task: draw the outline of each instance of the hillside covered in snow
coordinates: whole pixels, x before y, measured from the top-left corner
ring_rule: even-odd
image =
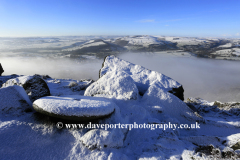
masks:
[[[88,79],[77,80],[69,79],[58,79],[45,75],[18,75],[0,76],[0,132],[0,151],[1,159],[74,159],[133,160],[196,159],[240,159],[240,122],[239,118],[240,112],[240,103],[236,102],[222,103],[218,101],[211,102],[198,98],[192,98],[184,97],[184,87],[180,83],[164,74],[153,71],[111,55],[106,57],[99,72],[99,78],[95,81]],[[65,47],[64,51],[77,50],[86,51],[86,48],[96,47],[101,50],[107,49],[118,50],[132,49],[143,50],[150,47],[154,50],[159,47],[168,44],[169,49],[179,49],[183,43],[175,43],[180,39],[157,37],[141,36],[139,37],[126,37],[86,42],[70,47]],[[192,44],[205,44],[205,40],[196,39]]]
[[[131,52],[156,52],[165,51],[170,53],[174,51],[175,52],[180,55],[185,54],[182,52],[187,52],[198,57],[213,58],[219,59],[236,60],[240,60],[239,54],[240,44],[240,39],[218,38],[210,38],[188,37],[181,37],[159,36],[141,35],[136,36],[83,36],[61,37],[41,37],[19,38],[0,38],[0,56],[25,56],[30,57],[34,56],[55,58],[60,57],[64,58],[68,57],[81,60],[92,59],[100,58],[101,59],[108,55],[118,55],[122,53]]]

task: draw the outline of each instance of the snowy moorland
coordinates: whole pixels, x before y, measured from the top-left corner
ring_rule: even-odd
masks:
[[[141,160],[182,159],[240,159],[240,153],[240,103],[235,102],[223,103],[217,101],[211,102],[198,98],[184,98],[184,88],[180,83],[164,74],[149,70],[141,66],[121,59],[114,56],[109,56],[105,58],[99,73],[99,79],[95,81],[88,79],[83,80],[63,79],[56,79],[46,75],[38,75],[24,76],[20,75],[0,76],[0,117],[0,151],[1,159],[77,159],[128,160],[137,159]],[[147,44],[151,39],[151,43],[157,43],[160,39],[152,37],[148,40],[144,39],[135,41],[131,41],[131,45]],[[124,39],[119,39],[118,43],[122,44],[129,39],[125,37]],[[104,43],[94,41],[93,43]],[[170,41],[177,41],[177,38]]]
[[[212,38],[208,37],[204,38],[196,37],[181,37],[161,36],[140,35],[136,36],[87,36],[53,37],[46,37],[12,38],[0,38],[0,56],[11,56],[30,57],[67,58],[71,58],[83,60],[90,59],[99,59],[103,58],[108,55],[118,55],[122,53],[129,52],[147,52],[174,51],[181,55],[183,51],[188,52],[198,57],[233,60],[240,60],[239,53],[238,51],[240,46],[240,39],[220,38]]]

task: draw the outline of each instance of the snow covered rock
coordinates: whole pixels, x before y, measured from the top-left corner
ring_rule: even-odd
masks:
[[[28,109],[30,109],[32,104],[28,96],[22,87],[18,86],[8,86],[10,87],[2,88],[0,90],[0,112],[5,113],[11,113],[15,115],[19,114],[20,112],[25,111]]]
[[[126,99],[124,100],[130,99],[134,99],[136,100],[138,96],[138,89],[133,80],[128,74],[122,71],[113,71],[107,73],[99,79],[94,83],[89,86],[86,90],[84,95],[87,96],[98,96],[111,98],[113,97],[117,99]]]
[[[146,92],[151,84],[156,81],[159,82],[161,88],[173,94],[179,98],[179,99],[184,100],[184,96],[183,93],[184,91],[182,85],[176,81],[158,72],[149,70],[139,65],[136,65],[118,58],[112,55],[106,57],[103,63],[102,68],[100,71],[99,76],[100,77],[104,76],[107,73],[113,71],[119,71],[123,72],[123,71],[130,75],[131,77],[134,81],[139,91],[142,95]]]
[[[16,85],[22,86],[25,90],[27,94],[28,94],[31,101],[34,102],[35,100],[45,96],[50,96],[50,91],[47,84],[46,83],[39,75],[35,75],[33,76],[23,76],[8,80],[7,82],[3,84],[3,87],[6,87]]]
[[[203,119],[199,116],[194,113],[185,103],[173,95],[167,92],[163,89],[161,87],[160,88],[158,83],[154,83],[156,84],[152,84],[144,95],[142,99],[142,100],[146,105],[147,106],[156,106],[158,105],[162,107],[163,113],[168,115],[172,117],[177,119],[177,120],[181,121],[185,119],[192,120],[197,120],[202,121]]]
[[[95,129],[88,131],[84,136],[80,138],[80,141],[82,141],[82,143],[90,149],[94,149],[99,148],[97,149],[102,149],[107,147],[112,148],[114,147],[115,148],[123,146],[123,142],[124,136],[120,130],[120,132],[115,129],[110,131],[98,129]]]
[[[10,79],[12,79],[18,77],[19,77],[19,75],[13,74],[12,75],[2,76],[0,76],[0,89],[4,83]]]
[[[36,111],[53,117],[70,120],[88,121],[89,120],[102,118],[113,113],[115,108],[115,104],[114,103],[107,100],[107,99],[95,97],[90,97],[75,95],[71,95],[67,96],[63,96],[59,97],[51,96],[41,98],[33,102],[33,107]]]

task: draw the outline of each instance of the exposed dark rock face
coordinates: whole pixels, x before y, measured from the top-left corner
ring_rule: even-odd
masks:
[[[210,145],[206,146],[198,146],[195,150],[196,153],[200,153],[201,157],[203,157],[205,159],[239,159],[240,157],[240,155],[232,150],[231,148],[227,148],[221,151],[219,148],[215,148],[213,145]]]
[[[184,101],[184,90],[182,86],[178,87],[180,88],[173,88],[171,92],[170,90],[169,93],[171,93],[183,101]]]
[[[195,151],[198,152],[199,152],[206,155],[213,155],[213,154],[217,156],[219,158],[221,158],[221,152],[218,148],[214,148],[214,146],[213,145],[209,145],[207,146],[201,146],[197,147]]]
[[[33,102],[34,101],[42,97],[46,96],[50,96],[50,91],[45,81],[41,78],[37,76],[33,76],[33,78],[25,82],[27,83],[23,84],[23,87],[29,96],[31,101]]]
[[[0,77],[4,71],[0,62]]]
[[[238,142],[231,147],[233,150],[236,150],[240,149],[240,142]]]

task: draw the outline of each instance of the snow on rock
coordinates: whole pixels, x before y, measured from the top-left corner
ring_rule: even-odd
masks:
[[[130,99],[134,99],[136,100],[138,96],[138,89],[135,84],[132,78],[126,73],[122,71],[114,71],[106,73],[104,76],[103,76],[97,81],[89,86],[86,90],[84,95],[87,96],[98,96],[111,98],[113,97],[117,99],[123,99],[127,100]]]
[[[117,148],[123,146],[123,144],[124,134],[120,131],[115,129],[110,131],[98,129],[94,129],[89,131],[86,134],[80,138],[80,141],[82,141],[82,143],[90,149],[97,149],[95,148],[102,149],[107,147],[112,148]]]
[[[159,87],[160,87],[167,91],[176,95],[179,99],[183,100],[183,93],[184,91],[181,84],[174,80],[160,73],[153,71],[147,69],[139,65],[136,65],[118,58],[112,55],[113,56],[107,56],[104,61],[102,69],[100,71],[100,76],[99,74],[100,78],[108,72],[114,71],[123,72],[123,71],[131,76],[131,77],[134,81],[138,89],[141,94],[144,94],[152,83],[156,81],[159,82]]]
[[[75,95],[71,95],[67,96],[63,96],[59,97],[51,96],[41,98],[37,100],[33,103],[33,108],[37,111],[44,114],[55,117],[70,120],[79,120],[84,121],[88,120],[101,118],[106,116],[109,115],[114,112],[115,106],[115,104],[106,99],[102,98],[94,97],[90,97]]]
[[[160,88],[158,83],[156,84],[157,83],[153,84],[152,84],[144,95],[142,99],[143,102],[148,106],[156,106],[158,105],[162,107],[163,109],[162,108],[163,113],[175,118],[180,121],[185,119],[194,120],[194,121],[199,120],[199,121],[203,120],[202,118],[198,116],[182,101],[173,95],[167,92],[161,87]]]
[[[31,108],[32,102],[30,101],[28,96],[22,87],[18,86],[8,86],[10,87],[2,88],[0,90],[0,113],[9,113],[16,114],[16,115],[25,110]]]
[[[0,89],[2,87],[2,83],[3,84],[10,79],[12,79],[18,77],[19,77],[19,75],[13,74],[12,75],[2,76],[0,76]]]
[[[39,75],[36,75],[32,76],[23,76],[8,80],[7,82],[2,85],[2,87],[5,87],[17,85],[22,86],[25,90],[29,97],[32,102],[35,101],[35,100],[45,96],[50,96],[50,91],[47,84],[46,83]]]
[[[240,133],[236,133],[238,134],[229,135],[231,136],[226,137],[225,142],[227,146],[231,147],[237,144],[236,143],[236,142],[240,142]],[[239,147],[238,149],[240,149]]]

